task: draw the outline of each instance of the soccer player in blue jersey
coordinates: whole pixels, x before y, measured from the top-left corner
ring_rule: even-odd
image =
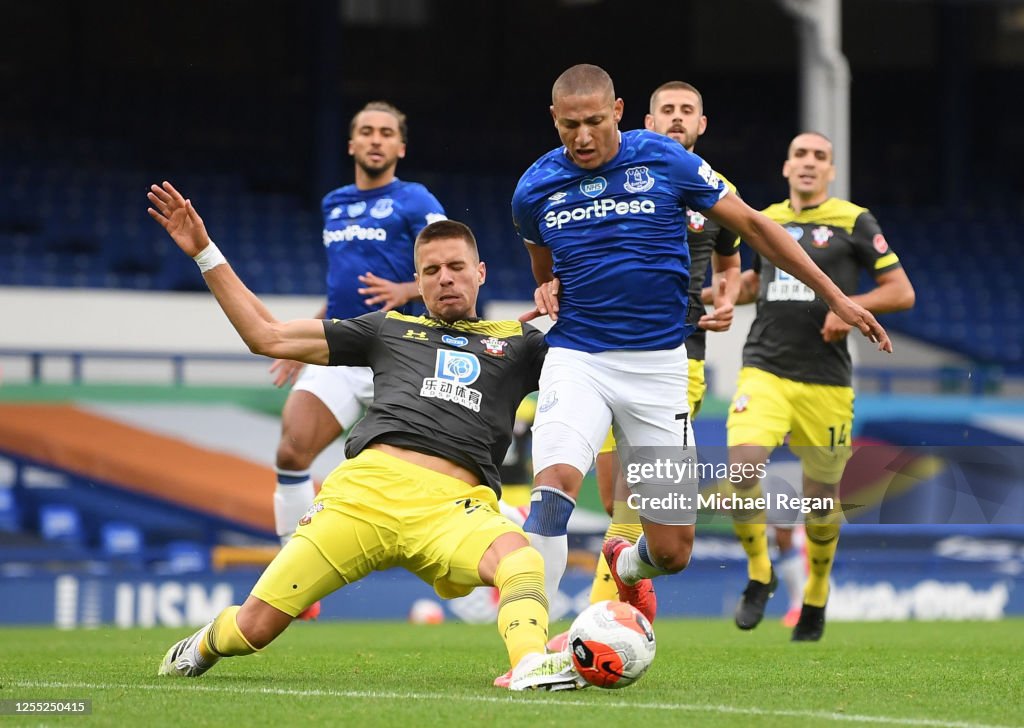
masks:
[[[564,571],[567,553],[566,526],[583,480],[611,425],[625,462],[637,448],[661,447],[677,455],[694,446],[687,401],[687,358],[683,342],[693,327],[687,323],[689,256],[686,243],[687,209],[696,210],[743,237],[756,251],[807,284],[843,320],[891,352],[891,341],[871,313],[845,296],[783,229],[730,193],[708,164],[673,139],[645,130],[618,132],[624,101],[615,97],[613,81],[602,68],[583,63],[569,68],[553,83],[551,114],[562,145],[542,156],[522,176],[512,198],[513,218],[527,246],[537,284],[534,310],[523,319],[549,314],[556,322],[547,335],[550,350],[542,372],[533,444],[534,484],[530,514],[523,528],[545,559],[547,592],[553,595]],[[633,547],[622,538],[606,541],[604,552],[621,598],[653,619],[657,606],[650,577],[684,570],[690,559],[696,513],[657,520],[658,514],[641,510],[644,534]]]
[[[396,178],[397,162],[406,155],[407,124],[405,115],[388,102],[370,102],[355,115],[350,124],[348,150],[354,160],[355,182],[328,193],[323,199],[323,242],[327,257],[327,302],[315,317],[347,319],[380,309],[409,313],[409,303],[419,298],[414,279],[413,246],[417,234],[429,223],[446,217],[440,202],[422,185]],[[310,471],[314,459],[344,431],[353,426],[373,397],[372,371],[365,367],[324,367],[280,359],[271,366],[277,387],[295,381],[282,412],[282,431],[276,455],[277,484],[274,496],[275,528],[283,544],[287,542],[315,497]],[[306,618],[315,617],[320,604],[314,604]]]

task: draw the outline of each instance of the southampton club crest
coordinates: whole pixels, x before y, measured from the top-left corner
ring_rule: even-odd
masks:
[[[316,514],[323,510],[324,506],[323,502],[315,502],[298,521],[298,525],[303,526],[308,525]]]
[[[829,241],[835,232],[828,227],[823,225],[815,228],[811,231],[812,239],[812,245],[817,248],[824,248],[829,246]]]
[[[504,351],[508,344],[508,342],[494,337],[490,337],[481,341],[485,349],[485,354],[496,357],[504,357]]]
[[[687,209],[688,221],[688,226],[691,231],[696,232],[700,232],[704,229],[706,222],[706,218],[699,212]]]
[[[625,190],[632,193],[641,193],[650,190],[654,184],[654,180],[647,166],[629,168],[625,171],[626,181],[624,185]]]

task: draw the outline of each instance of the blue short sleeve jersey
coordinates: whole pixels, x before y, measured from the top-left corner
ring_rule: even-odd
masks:
[[[706,211],[729,191],[707,163],[674,140],[642,129],[622,133],[618,155],[600,168],[584,171],[569,159],[563,146],[546,154],[523,174],[512,200],[514,222],[525,241],[550,248],[561,289],[558,319],[547,335],[549,345],[589,352],[612,350],[655,350],[677,348],[694,328],[686,323],[689,254],[686,242],[687,208]]]
[[[386,186],[370,190],[360,190],[353,184],[333,190],[323,198],[323,242],[327,256],[327,318],[345,319],[362,315],[380,308],[363,303],[366,296],[356,291],[363,286],[357,278],[368,271],[380,277],[396,282],[405,282],[414,280],[413,246],[418,233],[429,223],[446,218],[443,207],[423,185],[396,179]],[[398,309],[402,313],[411,313],[411,306]]]

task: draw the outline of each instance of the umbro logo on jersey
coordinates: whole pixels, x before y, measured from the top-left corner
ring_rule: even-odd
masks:
[[[587,178],[580,181],[580,189],[583,194],[589,197],[594,198],[602,194],[608,186],[607,181],[604,177],[598,176],[599,177]]]
[[[547,199],[554,204],[560,204],[565,201],[565,200],[569,193],[562,191],[560,191],[548,197]]]
[[[625,190],[632,193],[641,193],[650,190],[654,185],[654,179],[646,166],[629,168],[625,171],[626,181],[624,185]]]
[[[342,212],[342,207],[335,207],[330,211],[328,218],[329,220],[333,220],[337,219],[341,216]]]
[[[366,201],[360,201],[347,205],[347,212],[349,217],[354,218],[363,214],[366,208]]]

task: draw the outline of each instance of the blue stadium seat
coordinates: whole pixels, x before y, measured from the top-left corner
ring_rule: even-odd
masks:
[[[133,524],[118,522],[107,522],[100,528],[100,553],[105,557],[112,560],[138,567],[143,566],[144,540],[142,530]]]
[[[81,514],[74,506],[61,504],[46,504],[39,508],[39,533],[45,540],[59,543],[67,546],[80,548],[85,545],[85,534]]]

